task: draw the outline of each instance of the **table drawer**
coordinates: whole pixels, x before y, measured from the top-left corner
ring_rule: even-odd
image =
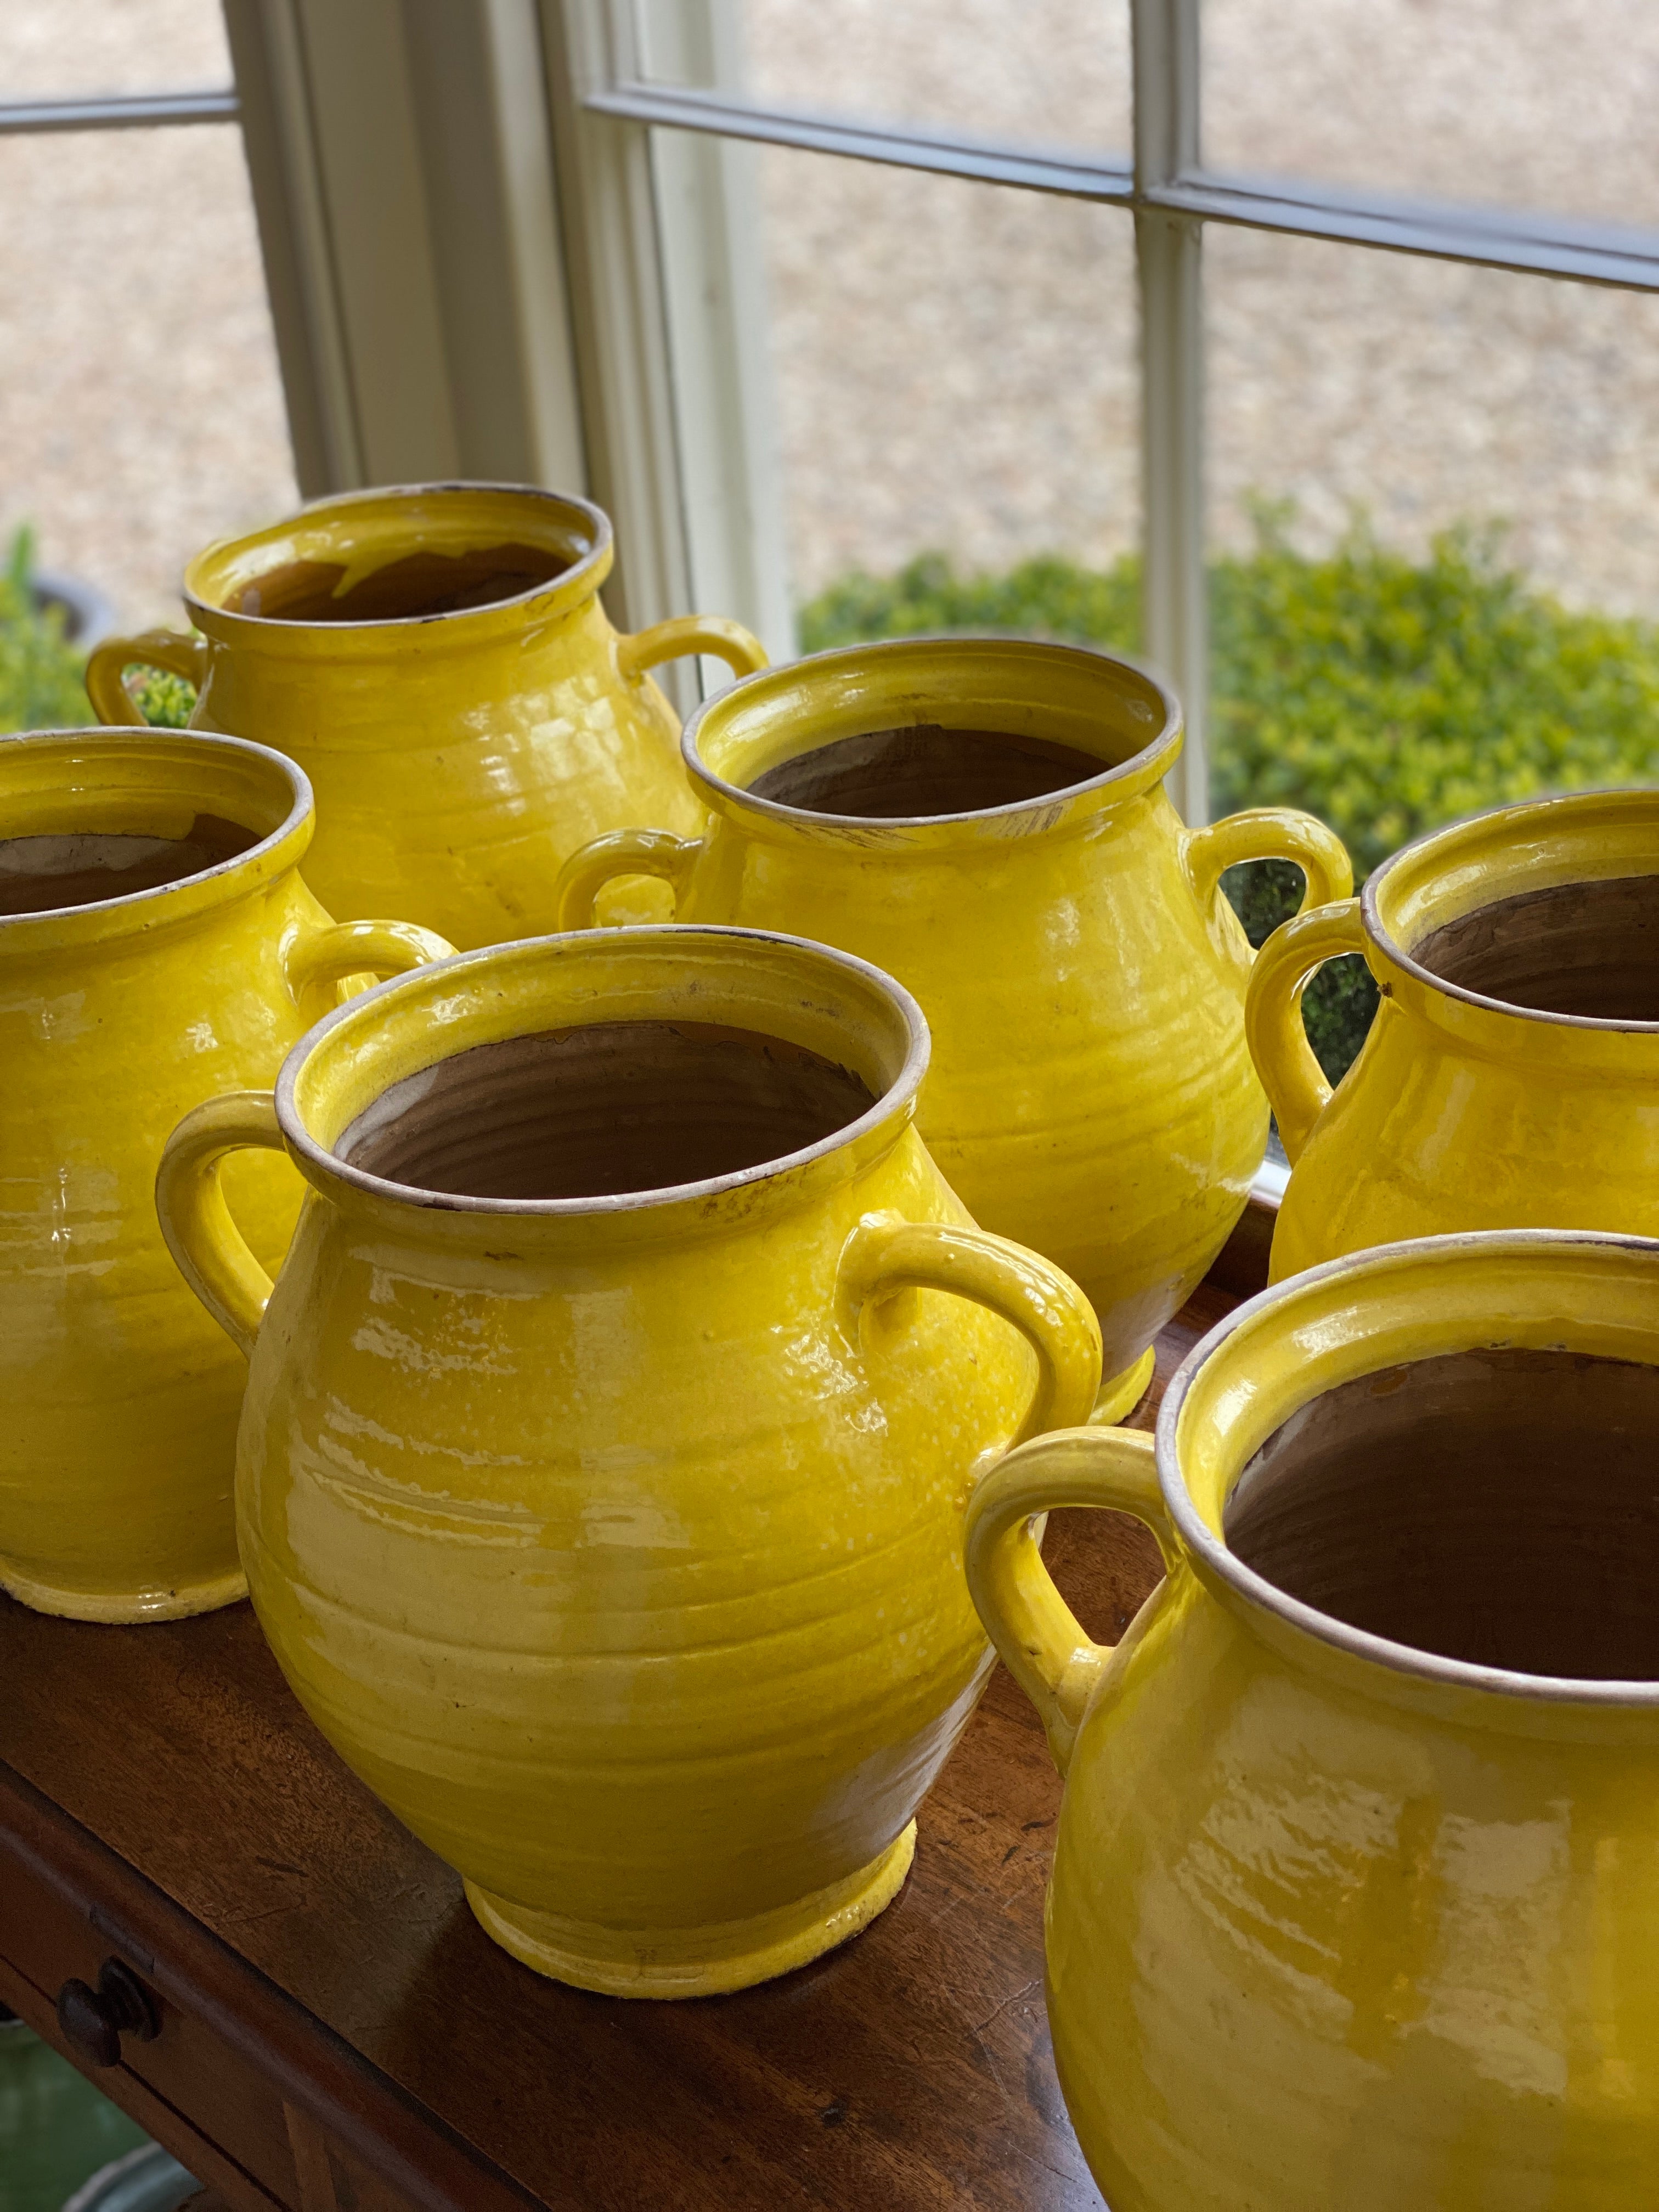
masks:
[[[0,1968],[8,1969],[6,2000],[33,2027],[233,2206],[303,2212],[283,2097],[248,2063],[179,2002],[169,1990],[166,1965],[109,1923],[93,1905],[68,1899],[0,1836]],[[131,2032],[119,2036],[119,2063],[97,2066],[65,2036],[57,2016],[57,1998],[67,1982],[79,1980],[95,1990],[106,1960],[117,1960],[134,1975],[154,2008],[156,2031],[149,2040]]]

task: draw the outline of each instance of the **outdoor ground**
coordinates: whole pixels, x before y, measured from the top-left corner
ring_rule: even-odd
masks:
[[[1103,560],[1133,544],[1139,518],[1132,232],[1125,216],[1094,206],[784,151],[752,155],[772,301],[778,415],[796,587],[804,595],[852,566],[888,569],[928,546],[987,568],[1040,549]],[[1358,501],[1386,538],[1412,548],[1457,519],[1505,520],[1514,557],[1574,603],[1659,614],[1659,301],[1243,232],[1211,231],[1206,246],[1212,502],[1218,541],[1244,542],[1251,495],[1295,500],[1307,543],[1328,543]],[[0,532],[32,520],[44,559],[102,583],[130,621],[167,618],[182,562],[200,543],[280,511],[295,495],[247,190],[234,128],[0,139]],[[1650,0],[1206,0],[1207,146],[1212,161],[1659,223],[1659,9]],[[1127,30],[1120,0],[742,0],[750,70],[763,90],[1025,138],[1120,149],[1127,143]],[[0,10],[0,96],[227,79],[216,0],[6,0]]]

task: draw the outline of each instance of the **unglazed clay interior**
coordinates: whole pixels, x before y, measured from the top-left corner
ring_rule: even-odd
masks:
[[[1025,735],[921,724],[841,738],[766,769],[749,787],[754,795],[805,811],[866,818],[910,818],[972,813],[1031,799],[1076,787],[1106,772],[1114,763],[1062,744]]]
[[[1569,884],[1496,902],[1435,931],[1412,949],[1413,958],[1440,979],[1511,1005],[1546,1012],[1615,1021],[1659,1022],[1659,874]]]
[[[224,863],[261,842],[261,833],[213,814],[197,814],[184,838],[70,830],[0,838],[0,915],[16,915],[60,910],[115,899],[184,880]]]
[[[266,571],[234,592],[224,602],[228,611],[296,623],[361,623],[428,617],[500,603],[548,582],[565,572],[570,562],[549,548],[511,543],[454,553],[421,549],[391,561],[341,591],[345,564],[328,561],[300,560]]]
[[[761,1165],[821,1141],[860,1117],[876,1101],[859,1075],[799,1046],[754,1032],[715,1024],[641,1020],[546,1031],[471,1048],[394,1085],[350,1124],[333,1148],[341,1159],[378,1176],[437,1193],[518,1201],[613,1196],[703,1181]]]
[[[1620,1680],[1659,1680],[1659,1368],[1567,1353],[1506,1349],[1435,1358],[1356,1379],[1316,1399],[1280,1427],[1249,1463],[1230,1498],[1223,1524],[1228,1548],[1275,1586],[1339,1620],[1427,1653],[1533,1674]]]

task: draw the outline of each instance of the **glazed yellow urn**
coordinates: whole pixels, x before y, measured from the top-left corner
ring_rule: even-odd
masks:
[[[1361,897],[1300,915],[1277,931],[1258,955],[1246,1009],[1251,1046],[1292,1168],[1273,1241],[1273,1278],[1374,1243],[1462,1229],[1554,1225],[1659,1235],[1659,791],[1593,791],[1502,807],[1428,835],[1393,856],[1369,878]],[[1299,1016],[1303,991],[1326,959],[1362,954],[1379,985],[1380,1007],[1362,1050],[1334,1094],[1309,1047]]]
[[[184,1273],[251,1358],[236,1486],[241,1550],[258,1616],[289,1683],[331,1743],[404,1823],[459,1871],[483,1929],[530,1966],[588,1990],[663,1998],[731,1990],[783,1972],[854,1934],[897,1893],[911,1858],[915,1808],[975,1705],[991,1661],[961,1572],[961,1514],[975,1474],[1022,1437],[1085,1415],[1098,1386],[1099,1336],[1085,1300],[1053,1267],[972,1226],[913,1127],[927,1035],[914,1000],[866,964],[812,945],[751,933],[651,927],[528,942],[465,957],[343,1008],[291,1053],[275,1091],[204,1106],[180,1125],[157,1186],[161,1219]],[[283,1147],[312,1187],[275,1290],[232,1230],[217,1194],[220,1160],[246,1145]]]
[[[152,1188],[164,1140],[184,1111],[219,1092],[269,1081],[312,1019],[337,1003],[343,978],[393,972],[451,950],[428,933],[395,923],[333,924],[298,873],[314,823],[304,775],[267,749],[226,738],[137,729],[35,733],[0,738],[0,1145],[6,1189],[0,1240],[0,1588],[37,1609],[106,1623],[173,1618],[222,1605],[244,1594],[231,1510],[235,1436],[244,1378],[241,1364],[179,1279],[155,1222]],[[256,1250],[276,1265],[295,1218],[303,1183],[280,1162],[239,1163],[229,1201]]]
[[[1310,1270],[1238,1310],[1194,1350],[1164,1399],[1156,1436],[1088,1427],[1016,1450],[981,1480],[967,1515],[967,1572],[987,1628],[1042,1716],[1066,1781],[1046,1912],[1047,1998],[1059,2076],[1082,2148],[1112,2212],[1649,2212],[1659,2161],[1659,1244],[1599,1234],[1520,1231],[1385,1246]],[[1045,1573],[1032,1518],[1060,1505],[1133,1513],[1157,1535],[1168,1572],[1115,1650],[1091,1644]]]
[[[785,929],[847,949],[887,968],[918,995],[933,1030],[936,1053],[919,1112],[923,1138],[976,1220],[1053,1258],[1091,1297],[1103,1326],[1106,1381],[1097,1419],[1114,1419],[1138,1399],[1152,1373],[1152,1340],[1207,1270],[1239,1216],[1265,1151],[1268,1110],[1245,1048],[1242,1008],[1252,954],[1218,882],[1224,868],[1246,859],[1279,856],[1304,868],[1316,905],[1346,892],[1352,874],[1340,842],[1310,816],[1259,809],[1201,830],[1184,829],[1164,786],[1183,742],[1173,696],[1133,665],[1085,649],[988,637],[897,641],[827,652],[738,684],[702,707],[684,733],[685,762],[708,817],[700,839],[622,832],[573,858],[562,875],[562,927],[591,924],[596,896],[613,876],[653,868],[674,885],[680,920]]]
[[[296,759],[313,782],[320,819],[307,870],[318,896],[338,916],[405,913],[465,948],[521,937],[553,927],[553,885],[561,860],[598,833],[636,823],[690,830],[701,817],[678,754],[678,719],[648,671],[679,654],[717,655],[740,674],[765,665],[764,650],[739,624],[720,617],[677,617],[629,636],[616,633],[598,596],[614,559],[611,522],[583,500],[526,487],[439,484],[338,495],[247,537],[212,545],[188,565],[184,595],[193,635],[161,630],[106,641],[89,657],[87,689],[101,720],[126,724],[135,718],[122,672],[135,662],[173,671],[198,686],[192,723],[264,742]]]

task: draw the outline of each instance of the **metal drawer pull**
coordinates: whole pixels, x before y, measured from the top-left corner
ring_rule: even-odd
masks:
[[[104,2069],[118,2063],[121,2057],[121,2035],[131,2033],[143,2041],[153,2040],[161,2030],[158,2002],[138,1977],[118,1959],[110,1957],[101,1966],[96,1990],[78,1978],[67,1980],[58,1993],[56,2008],[58,2023],[64,2037],[80,2056],[92,2064]]]

